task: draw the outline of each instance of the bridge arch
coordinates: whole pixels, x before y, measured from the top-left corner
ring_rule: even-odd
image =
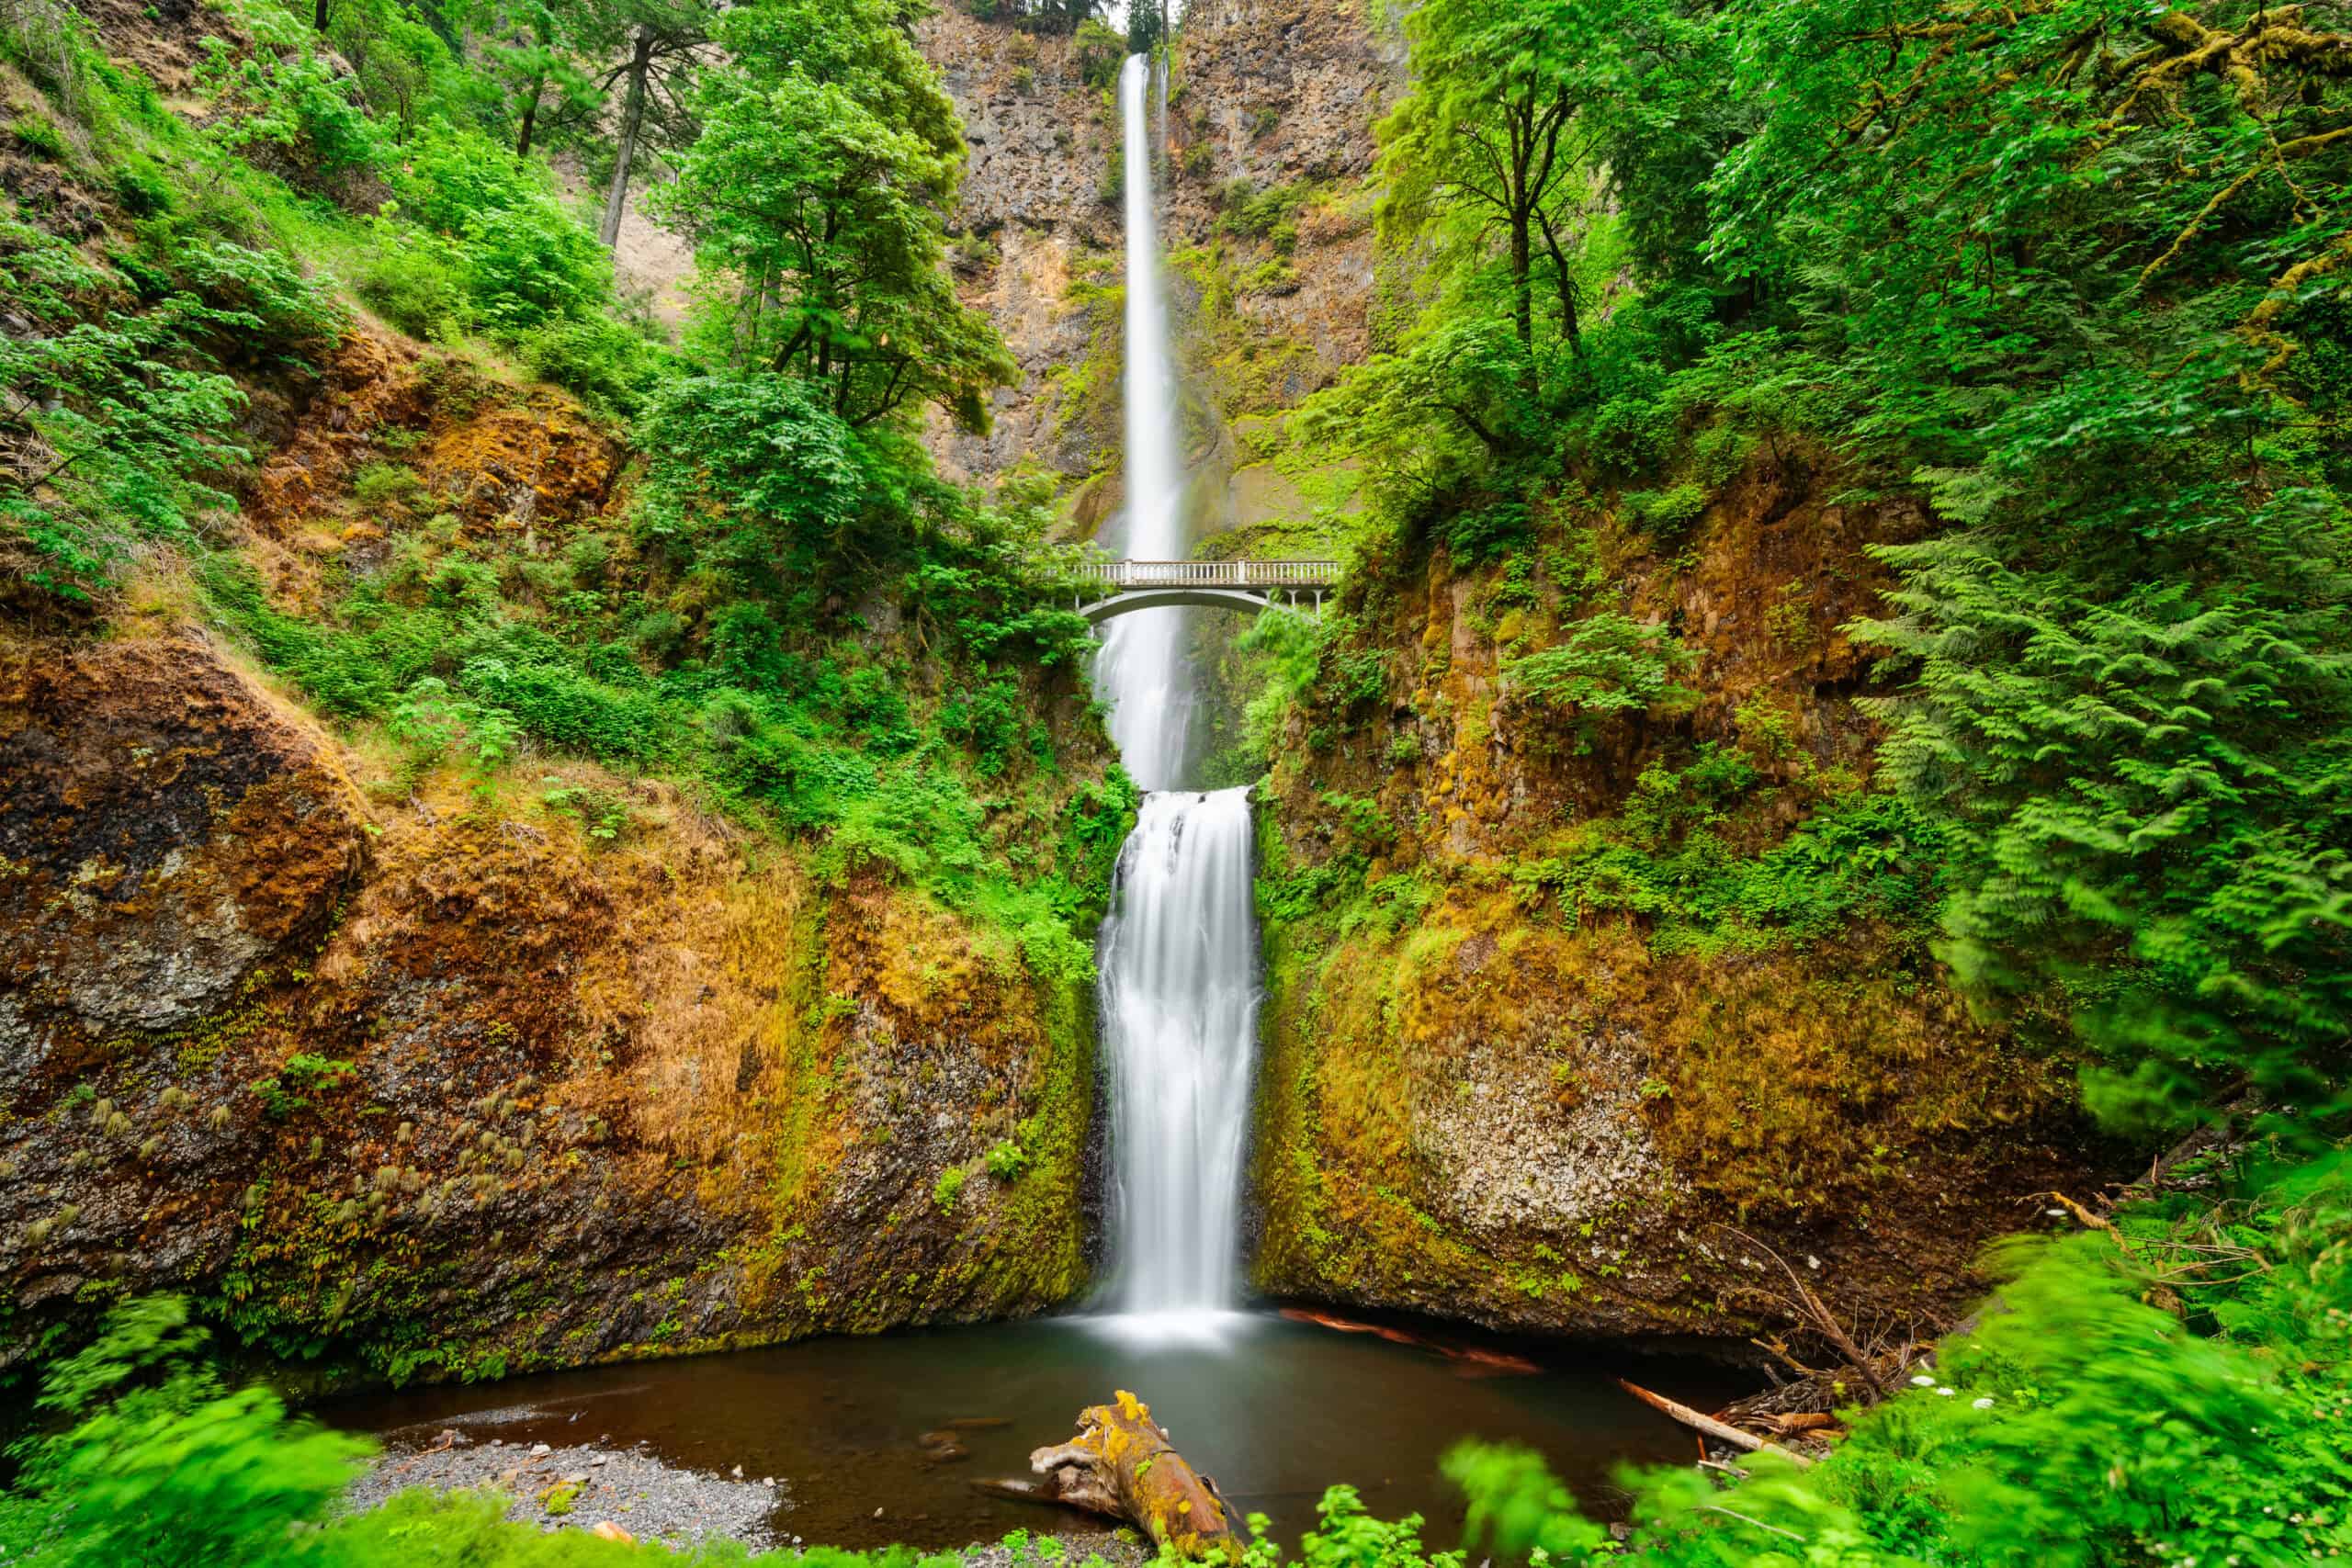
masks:
[[[1252,615],[1279,605],[1296,605],[1310,598],[1318,608],[1325,592],[1337,586],[1340,568],[1332,561],[1167,561],[1106,560],[1091,564],[1081,575],[1093,596],[1080,598],[1076,607],[1090,623],[1098,626],[1120,615],[1148,609],[1183,606],[1219,608]]]
[[[1295,601],[1279,600],[1270,593],[1233,588],[1173,587],[1143,589],[1117,593],[1082,604],[1080,612],[1091,624],[1099,626],[1121,615],[1148,609],[1185,606],[1220,608],[1251,615]]]

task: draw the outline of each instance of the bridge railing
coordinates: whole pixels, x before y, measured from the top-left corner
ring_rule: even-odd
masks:
[[[1324,560],[1287,560],[1275,561],[1123,560],[1091,562],[1081,570],[1085,580],[1115,592],[1159,588],[1326,589],[1339,585],[1340,563]]]

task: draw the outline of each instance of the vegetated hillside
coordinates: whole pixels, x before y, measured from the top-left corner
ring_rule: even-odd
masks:
[[[1722,443],[1664,553],[1629,506],[1568,502],[1537,512],[1518,547],[1481,561],[1422,541],[1366,554],[1308,682],[1281,722],[1261,803],[1268,1000],[1254,1181],[1264,1213],[1258,1280],[1273,1292],[1455,1313],[1497,1324],[1588,1332],[1745,1333],[1785,1323],[1793,1305],[1767,1247],[1800,1262],[1825,1297],[1862,1316],[1929,1323],[1967,1294],[1983,1243],[2022,1224],[2029,1193],[2086,1188],[2098,1173],[2068,1070],[1974,1016],[1928,950],[1942,878],[1939,829],[1869,784],[1880,729],[1855,704],[1873,684],[1846,623],[1875,610],[1890,579],[1868,547],[1918,535],[1928,520],[1907,499],[1836,502],[1837,479],[1794,449],[1776,455]],[[1562,647],[1580,661],[1566,694],[1537,687],[1524,661]]]
[[[593,234],[537,160],[512,156],[488,60],[394,28],[359,66],[311,36],[308,8],[82,16],[40,2],[7,13],[6,271],[9,625],[0,638],[0,959],[6,1361],[18,1367],[126,1295],[177,1289],[269,1354],[382,1377],[446,1377],[1046,1307],[1083,1287],[1092,1111],[1091,931],[1133,806],[1075,671],[1082,641],[1035,509],[986,507],[933,478],[908,425],[922,401],[960,405],[1001,370],[988,329],[944,294],[937,220],[883,214],[908,263],[887,285],[796,276],[724,310],[728,333],[677,351],[635,323]],[[899,115],[931,149],[905,197],[953,190],[956,130],[925,69],[884,12],[779,4],[733,15],[731,44],[845,50],[888,67],[809,115]],[[870,179],[817,191],[809,170],[724,161],[678,171],[752,199],[854,200]],[[682,82],[707,138],[760,83],[729,77],[710,51]],[[833,346],[797,362],[785,310],[818,310]]]

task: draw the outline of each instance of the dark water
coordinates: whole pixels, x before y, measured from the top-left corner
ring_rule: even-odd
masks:
[[[1612,1384],[1616,1373],[1704,1405],[1736,1389],[1731,1374],[1704,1364],[1628,1356],[1575,1360],[1512,1346],[1510,1357],[1544,1359],[1541,1371],[1504,1371],[1461,1352],[1505,1348],[1444,1331],[1417,1330],[1410,1345],[1256,1314],[1227,1316],[1216,1343],[1136,1341],[1076,1318],[808,1341],[786,1347],[354,1399],[320,1413],[339,1427],[416,1438],[462,1420],[474,1439],[640,1444],[674,1464],[785,1482],[791,1499],[773,1522],[780,1531],[831,1544],[954,1546],[1074,1521],[1057,1510],[978,1493],[975,1477],[1026,1477],[1029,1450],[1070,1436],[1079,1408],[1129,1388],[1148,1403],[1182,1454],[1216,1480],[1238,1511],[1267,1513],[1285,1543],[1314,1522],[1314,1505],[1327,1483],[1351,1483],[1378,1515],[1424,1514],[1432,1546],[1456,1542],[1463,1507],[1437,1470],[1442,1455],[1461,1438],[1512,1440],[1541,1450],[1591,1513],[1611,1512],[1611,1470],[1621,1461],[1684,1461],[1695,1456],[1691,1437]],[[978,1417],[1009,1424],[961,1432],[969,1458],[934,1465],[917,1444],[920,1435]]]

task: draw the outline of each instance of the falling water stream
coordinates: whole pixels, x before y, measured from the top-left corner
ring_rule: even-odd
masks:
[[[1108,1297],[1125,1333],[1189,1336],[1213,1325],[1234,1303],[1238,1202],[1257,1010],[1251,813],[1245,791],[1181,792],[1188,724],[1197,698],[1185,654],[1184,612],[1158,608],[1113,620],[1096,671],[1111,706],[1110,728],[1128,772],[1149,792],[1120,859],[1115,890],[1099,944],[1101,1014],[1112,1079],[1114,1275]],[[1176,559],[1186,554],[1167,321],[1157,255],[1150,62],[1141,54],[1126,61],[1121,83],[1125,123],[1126,553],[1136,559]]]
[[[1125,127],[1124,180],[1126,262],[1125,320],[1125,555],[1132,559],[1171,560],[1186,554],[1174,412],[1174,385],[1158,254],[1148,97],[1150,70],[1145,55],[1129,57],[1120,81]],[[1184,654],[1185,612],[1159,608],[1112,620],[1097,666],[1097,681],[1111,702],[1110,731],[1129,775],[1148,791],[1178,784],[1196,697]]]

